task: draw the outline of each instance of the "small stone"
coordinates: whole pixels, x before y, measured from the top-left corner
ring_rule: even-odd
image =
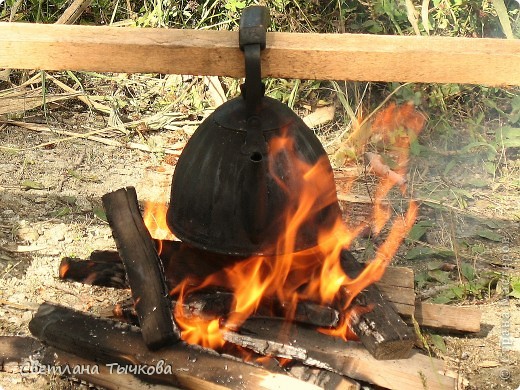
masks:
[[[463,360],[467,360],[470,356],[471,355],[467,352],[463,352],[461,355],[461,359]]]
[[[33,316],[33,313],[31,311],[27,311],[23,313],[22,317],[22,321],[26,323],[32,320]]]
[[[40,235],[36,229],[30,226],[26,226],[28,227],[23,227],[17,230],[17,236],[20,240],[28,242],[33,242],[37,241]]]
[[[47,199],[44,197],[39,197],[35,198],[34,202],[37,204],[42,204],[47,202]]]
[[[16,214],[15,213],[14,211],[10,209],[5,209],[7,210],[2,211],[2,215],[6,217],[12,217]]]
[[[64,223],[60,223],[62,224],[56,225],[45,231],[44,235],[49,239],[47,240],[58,241],[64,241],[65,239],[65,232],[67,229],[66,225]]]
[[[90,212],[92,209],[92,205],[89,200],[88,200],[84,198],[79,198],[77,199],[76,200],[76,204],[80,209],[83,212]]]

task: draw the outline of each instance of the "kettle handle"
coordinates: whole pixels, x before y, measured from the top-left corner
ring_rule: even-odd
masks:
[[[248,121],[247,125],[248,129],[245,143],[242,148],[244,153],[252,155],[257,153],[264,154],[267,148],[261,132],[261,126],[258,114],[260,107],[260,103],[265,91],[264,86],[261,80],[261,62],[260,53],[266,46],[266,34],[267,28],[270,23],[270,16],[268,8],[263,6],[251,6],[244,9],[239,25],[239,48],[244,51],[245,61],[245,69],[246,75],[245,82],[242,88],[242,93],[245,99]]]

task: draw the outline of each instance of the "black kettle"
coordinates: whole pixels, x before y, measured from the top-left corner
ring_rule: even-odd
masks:
[[[190,139],[179,158],[172,180],[170,205],[167,214],[167,223],[174,234],[183,241],[195,247],[212,252],[246,257],[252,255],[277,255],[285,250],[279,246],[279,239],[285,232],[295,197],[302,188],[299,166],[303,163],[310,165],[316,164],[319,159],[326,159],[326,167],[321,173],[319,197],[313,211],[299,223],[292,250],[298,251],[316,246],[319,229],[332,226],[341,215],[337,199],[333,172],[324,149],[316,136],[290,108],[279,101],[264,96],[264,87],[261,81],[260,53],[266,44],[266,30],[269,23],[269,13],[266,7],[252,6],[245,9],[240,21],[239,44],[245,55],[246,77],[241,96],[226,102],[206,118]],[[272,152],[272,142],[281,136],[290,139],[293,150]]]

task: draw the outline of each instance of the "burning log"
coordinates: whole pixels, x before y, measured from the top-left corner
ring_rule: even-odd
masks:
[[[60,278],[76,281],[85,284],[91,284],[105,287],[122,288],[129,288],[128,284],[126,280],[126,273],[122,262],[117,252],[113,251],[98,251],[92,252],[89,260],[85,260],[77,258],[67,257],[62,259],[59,270]]]
[[[362,309],[359,314],[354,314],[350,325],[363,344],[372,354],[377,359],[394,359],[407,358],[410,354],[415,341],[415,333],[399,316],[393,305],[385,300],[376,285],[370,285],[354,297],[352,304]],[[347,251],[343,251],[340,258],[342,269],[352,279],[357,278],[364,267]],[[342,287],[343,298],[348,299],[349,292],[346,287]]]
[[[297,379],[287,375],[279,368],[274,372],[239,361],[231,356],[220,355],[215,352],[197,346],[193,347],[181,342],[159,352],[154,352],[147,349],[143,342],[140,332],[132,330],[125,324],[111,322],[63,307],[49,304],[43,304],[29,325],[31,332],[46,344],[59,350],[57,358],[61,364],[82,364],[86,362],[90,367],[97,366],[102,375],[98,378],[94,375],[85,376],[81,379],[110,388],[120,388],[113,378],[107,378],[106,373],[107,367],[117,374],[128,372],[133,373],[141,369],[141,375],[137,375],[139,379],[151,383],[190,389],[221,389],[252,388],[264,389],[295,388],[314,388],[318,385],[333,389],[358,389],[359,385],[334,373],[315,372],[313,377],[309,371],[298,374],[303,379]],[[127,381],[133,380],[135,385],[135,378],[125,378],[125,388],[131,388]]]
[[[104,195],[102,199],[108,221],[112,230],[114,238],[126,272],[139,318],[139,322],[146,345],[151,349],[156,349],[170,344],[180,339],[180,333],[173,320],[171,305],[166,287],[163,268],[152,239],[149,232],[144,224],[138,205],[136,193],[134,187],[128,187]]]
[[[278,302],[277,300],[264,298],[261,302],[259,307],[255,312],[253,317],[258,318],[264,317],[284,319],[287,312],[291,312],[294,316],[293,321],[303,324],[321,327],[334,327],[338,324],[340,315],[338,311],[331,307],[319,305],[313,302],[301,301],[297,303],[295,309],[288,303]],[[224,319],[228,317],[230,313],[232,303],[234,298],[232,293],[228,291],[215,290],[195,292],[187,296],[182,302],[184,315],[190,318],[199,318],[205,320],[220,319]],[[115,317],[136,325],[138,324],[137,315],[133,303],[129,302],[119,303],[112,313]],[[178,302],[173,298],[171,306],[176,306]]]
[[[392,303],[401,317],[410,324],[413,315],[419,325],[437,329],[464,332],[480,332],[480,311],[472,307],[459,307],[419,302],[415,303],[414,278],[413,270],[403,267],[395,267],[389,266],[380,281],[375,284],[387,302]],[[117,251],[106,251],[93,251],[88,260],[64,258],[60,267],[60,278],[90,284],[120,288],[127,288],[126,275]],[[170,259],[181,243],[163,241],[163,250],[160,256],[167,273]],[[136,315],[134,308],[123,306],[121,316],[129,315],[130,320]],[[333,315],[337,310],[325,307],[324,314]],[[177,267],[177,271],[184,275],[193,272]],[[299,316],[299,321],[306,323],[303,318]],[[317,326],[327,326],[322,323]],[[334,326],[331,322],[330,326]]]
[[[407,390],[415,390],[425,388],[432,390],[454,389],[455,379],[440,374],[444,371],[444,364],[441,360],[426,356],[414,351],[407,360],[377,360],[364,348],[357,342],[350,341],[346,342],[338,338],[334,338],[312,330],[285,323],[272,319],[249,319],[243,324],[239,333],[230,331],[224,332],[224,338],[228,341],[260,353],[265,353],[286,358],[298,360],[306,364],[338,372],[351,378],[368,382],[390,389]]]

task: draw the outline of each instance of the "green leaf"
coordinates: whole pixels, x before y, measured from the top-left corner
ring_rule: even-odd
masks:
[[[468,263],[464,262],[462,262],[460,268],[461,274],[469,281],[471,281],[475,279],[475,271],[472,265]]]
[[[427,271],[421,271],[423,272],[416,273],[414,277],[414,279],[417,284],[418,289],[421,289],[427,282],[429,278],[428,275]]]
[[[428,262],[427,267],[428,270],[433,270],[440,269],[444,263],[442,263],[444,262],[439,260],[436,260]]]
[[[443,173],[444,175],[448,175],[451,170],[452,169],[458,164],[458,160],[456,159],[451,159],[446,165]]]
[[[456,298],[461,299],[463,299],[466,295],[466,289],[465,285],[456,285],[451,288],[451,290],[456,297]]]
[[[430,342],[431,340],[432,345],[442,352],[445,353],[446,353],[447,350],[446,345],[443,339],[440,335],[434,334],[430,334],[429,336]]]
[[[432,249],[427,247],[415,247],[408,251],[405,258],[408,260],[418,259],[421,258],[432,255],[436,251]]]
[[[93,208],[93,212],[95,216],[102,220],[106,222],[108,222],[108,220],[105,212],[103,208],[98,206],[96,206]]]
[[[434,269],[436,270],[432,270],[428,271],[428,276],[433,279],[439,282],[443,283],[447,283],[450,281],[449,277],[449,273],[446,272],[439,269]]]
[[[478,188],[483,188],[488,186],[490,181],[478,178],[472,178],[467,181],[467,182],[470,186]]]
[[[509,16],[504,0],[492,0],[493,5],[497,13],[504,35],[509,39],[514,39],[514,35],[512,29],[509,18]]]
[[[432,303],[443,304],[445,304],[451,302],[453,298],[445,294],[444,294],[436,297],[431,300]]]
[[[414,139],[410,144],[410,153],[414,156],[418,156],[424,153],[424,154],[428,154],[425,152],[429,149],[419,143],[417,139]]]
[[[450,250],[444,249],[437,249],[426,247],[415,247],[408,251],[405,258],[409,260],[417,259],[427,257],[434,257],[450,258],[454,256],[454,252]]]
[[[46,187],[41,183],[36,181],[30,180],[24,180],[21,184],[22,188],[26,190],[34,189],[39,190],[43,189]]]
[[[502,240],[502,236],[499,234],[491,230],[487,229],[480,229],[475,233],[479,236],[483,238],[489,239],[489,240],[497,242],[501,242]]]
[[[429,228],[433,226],[432,222],[426,221],[419,221],[412,227],[408,235],[408,238],[413,241],[418,241],[426,232]]]
[[[499,147],[503,146],[504,147],[520,147],[520,127],[505,126],[497,130],[495,138],[496,139],[496,143]]]
[[[496,165],[494,162],[490,161],[485,161],[484,160],[483,165],[486,171],[487,172],[492,175],[494,175],[496,171]]]
[[[512,277],[511,280],[511,288],[512,290],[509,295],[512,297],[519,299],[520,299],[520,277]]]
[[[65,216],[70,214],[71,212],[71,211],[70,207],[66,206],[64,206],[55,211],[51,213],[52,216],[57,218]]]

